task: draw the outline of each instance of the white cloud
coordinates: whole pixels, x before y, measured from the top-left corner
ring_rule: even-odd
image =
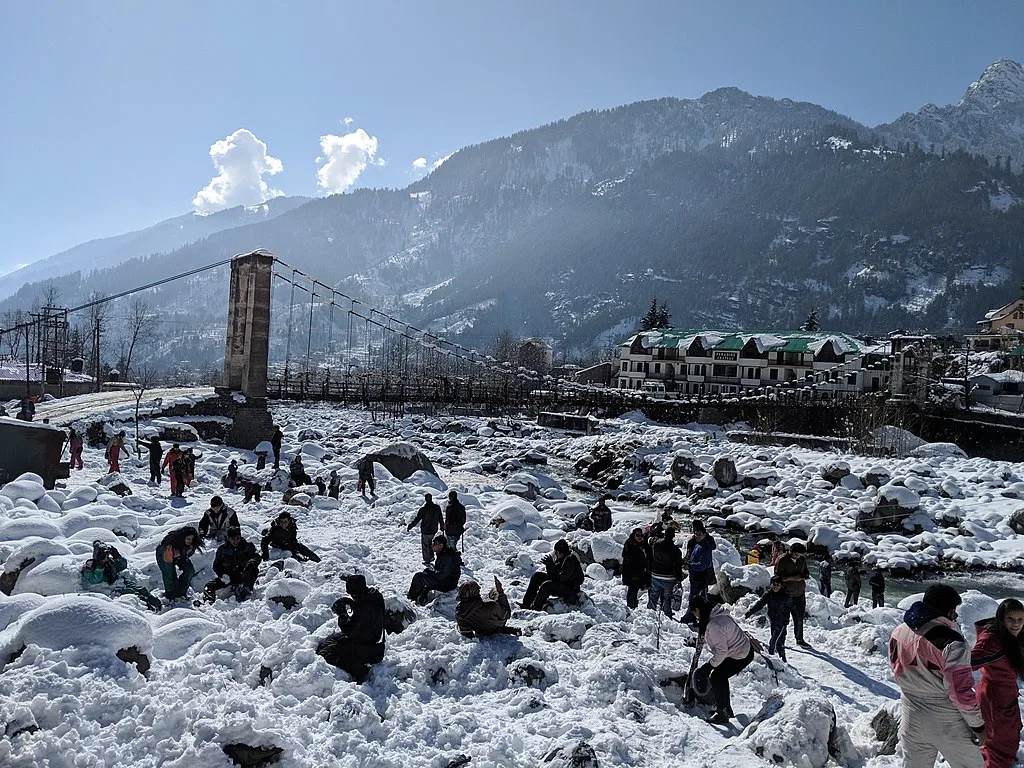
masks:
[[[425,169],[427,165],[427,161],[425,157],[420,157],[415,159],[412,163],[412,167],[415,169]]]
[[[321,136],[320,141],[322,155],[317,158],[317,164],[324,163],[317,171],[318,185],[329,194],[340,193],[350,188],[369,164],[383,165],[384,161],[376,158],[378,143],[378,138],[368,135],[364,129],[360,128],[343,136],[331,135]]]
[[[210,148],[210,156],[217,173],[206,186],[197,193],[192,202],[196,212],[208,213],[240,205],[254,205],[284,194],[281,190],[270,188],[264,177],[275,175],[283,170],[283,162],[267,153],[267,145],[247,129],[241,128],[225,138],[214,143]]]
[[[343,118],[342,122],[346,127],[351,125],[354,121],[354,118],[353,118],[349,116],[345,116],[347,117]]]

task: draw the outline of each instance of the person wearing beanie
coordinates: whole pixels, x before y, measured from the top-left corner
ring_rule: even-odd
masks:
[[[315,652],[329,663],[344,670],[358,683],[364,682],[368,676],[370,665],[383,661],[385,650],[385,605],[383,597],[377,589],[368,587],[364,575],[354,574],[345,578],[346,589],[350,597],[341,597],[331,606],[338,619],[339,632],[331,635],[319,643]]]
[[[783,588],[792,600],[791,612],[793,621],[794,633],[794,638],[797,645],[804,648],[810,647],[804,638],[804,621],[806,610],[806,582],[810,575],[805,555],[806,547],[802,541],[793,539],[790,543],[789,551],[782,555],[775,564],[774,575],[783,581]]]
[[[651,573],[648,597],[648,609],[657,609],[660,603],[662,611],[671,618],[673,616],[672,601],[676,586],[682,579],[683,567],[683,555],[679,546],[674,542],[675,530],[671,527],[666,527],[661,538],[654,541],[651,546]]]
[[[985,743],[986,731],[972,676],[970,650],[956,622],[961,597],[953,587],[943,584],[929,586],[922,600],[915,602],[905,614],[903,623],[894,630],[889,641],[889,659],[895,680],[901,691],[901,717],[899,738],[904,757],[903,765],[909,768],[931,768],[939,754],[954,768],[984,768],[985,764],[979,745]]]
[[[552,554],[545,555],[542,559],[544,570],[539,570],[533,574],[521,604],[521,608],[539,611],[543,611],[550,597],[572,598],[579,594],[585,577],[581,563],[575,554],[571,552],[568,543],[564,538],[555,543]]]

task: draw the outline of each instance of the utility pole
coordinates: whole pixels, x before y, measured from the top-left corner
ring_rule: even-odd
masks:
[[[969,368],[969,359],[970,343],[969,339],[965,339],[965,352],[964,375],[965,410],[970,412],[970,391]]]

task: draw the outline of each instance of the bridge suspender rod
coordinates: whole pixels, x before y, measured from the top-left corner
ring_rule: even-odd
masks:
[[[311,352],[311,344],[313,324],[313,315],[316,295],[314,286],[311,292],[310,299],[310,305],[309,320],[307,340],[307,346],[304,371],[308,375],[309,371],[309,360]]]
[[[293,279],[291,282],[291,290],[289,302],[288,324],[286,340],[286,351],[285,370],[288,371],[290,363],[290,350],[292,331],[292,320],[294,305],[294,293],[296,285]]]

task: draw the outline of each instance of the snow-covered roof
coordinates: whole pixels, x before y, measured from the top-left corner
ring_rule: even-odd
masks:
[[[639,336],[642,346],[649,349],[687,349],[697,340],[704,350],[739,351],[752,343],[760,355],[770,351],[807,352],[817,355],[827,343],[831,342],[837,354],[864,354],[869,348],[866,343],[846,334],[835,332],[826,333],[797,330],[732,330],[710,329],[681,329],[671,328],[643,331],[629,338],[621,346],[629,348]]]

